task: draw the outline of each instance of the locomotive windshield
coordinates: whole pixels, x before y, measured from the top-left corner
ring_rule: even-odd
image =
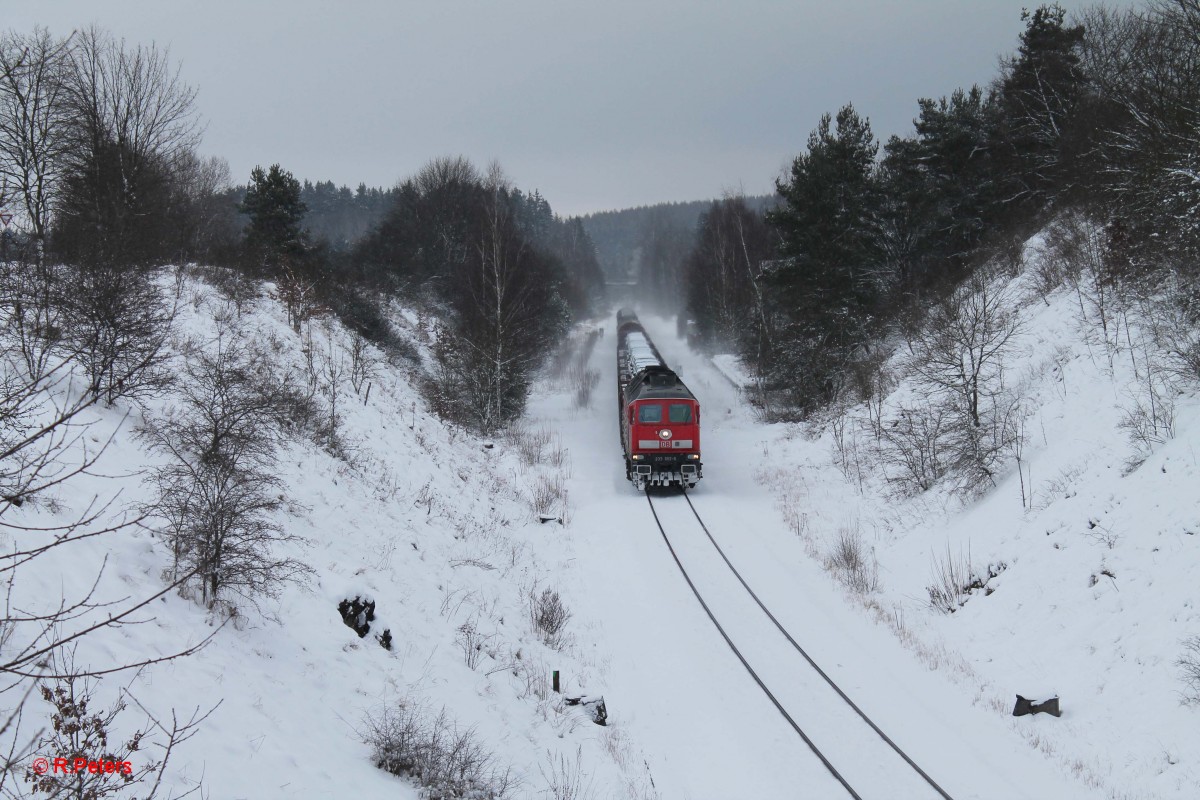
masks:
[[[643,404],[639,407],[638,414],[638,421],[642,424],[656,424],[662,422],[662,407],[658,404]]]
[[[670,422],[676,424],[683,424],[690,423],[692,419],[691,405],[683,403],[672,403],[669,407],[668,414]]]

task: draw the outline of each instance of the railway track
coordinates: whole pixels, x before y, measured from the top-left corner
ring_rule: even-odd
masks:
[[[726,555],[687,494],[656,500],[647,492],[647,501],[663,540],[689,588],[729,648],[767,698],[824,769],[852,799],[930,797],[955,800],[905,752],[847,694],[807,652],[764,603]]]

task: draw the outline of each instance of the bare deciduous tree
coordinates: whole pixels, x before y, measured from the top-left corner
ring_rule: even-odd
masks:
[[[20,206],[35,242],[35,261],[41,263],[50,222],[52,206],[62,169],[69,128],[65,117],[64,84],[65,69],[70,57],[70,39],[55,39],[46,28],[35,28],[31,34],[7,33],[0,35],[0,177],[20,199]]]
[[[63,315],[62,278],[66,271],[45,264],[33,265],[22,259],[0,262],[0,307],[4,308],[5,334],[11,337],[11,355],[20,357],[15,363],[23,367],[24,378],[36,385],[51,366],[51,359],[56,350],[63,356],[62,329]]]
[[[228,195],[233,184],[229,164],[223,157],[202,158],[187,150],[176,160],[175,183],[179,211],[180,239],[191,257],[203,264],[221,263],[230,258],[240,240],[241,232],[235,206]],[[252,286],[235,284],[232,299],[241,303]],[[248,283],[249,278],[239,270],[232,274],[239,283]]]
[[[64,648],[128,624],[145,622],[153,602],[182,583],[187,577],[148,596],[105,600],[101,588],[106,563],[97,566],[93,579],[64,590],[59,599],[29,596],[27,576],[47,567],[47,556],[92,538],[120,536],[141,521],[115,507],[115,498],[95,498],[63,522],[39,522],[34,516],[39,506],[57,507],[50,494],[98,464],[116,430],[104,434],[86,413],[100,398],[71,384],[76,364],[72,354],[50,358],[45,368],[31,375],[12,329],[12,303],[0,303],[3,318],[0,328],[0,529],[14,545],[0,557],[0,580],[6,584],[0,626],[0,730],[6,749],[0,756],[0,782],[21,772],[21,762],[33,747],[37,734],[21,730],[28,700],[36,695],[37,682],[98,676],[132,669],[196,652],[208,639],[166,655],[81,668],[56,664],[55,659]]]
[[[510,188],[498,164],[492,164],[484,182],[484,220],[477,246],[478,253],[477,278],[470,285],[472,304],[478,315],[485,338],[477,345],[473,342],[488,369],[478,377],[484,378],[488,387],[484,428],[493,427],[514,415],[509,406],[512,379],[521,374],[531,356],[528,347],[520,347],[523,331],[514,330],[529,323],[520,316],[524,300],[518,275],[527,244],[515,235],[515,225],[504,195]]]
[[[173,579],[194,575],[199,579],[202,601],[210,608],[230,592],[252,601],[259,595],[273,595],[284,582],[301,579],[309,570],[299,561],[272,552],[277,545],[301,540],[281,527],[273,516],[282,504],[281,484],[273,469],[279,436],[276,406],[268,357],[240,340],[234,330],[222,329],[210,349],[194,345],[180,381],[181,404],[150,420],[138,431],[151,448],[169,458],[150,478],[158,496],[146,512],[160,523],[173,552]]]
[[[301,333],[303,323],[322,315],[327,309],[323,308],[317,299],[316,287],[312,281],[297,273],[286,260],[280,266],[280,275],[277,281],[277,293],[286,310],[289,323],[297,334]]]
[[[370,347],[366,340],[361,334],[355,333],[349,350],[350,364],[349,378],[356,395],[361,396],[365,387],[368,397],[371,383],[376,377],[377,360],[371,352]]]
[[[905,410],[890,428],[883,427],[882,455],[903,466],[904,482],[924,491],[945,474],[955,474],[957,490],[971,492],[991,481],[995,467],[1019,429],[1015,423],[1016,403],[1004,396],[1003,363],[1021,330],[1021,323],[1004,292],[995,290],[985,279],[979,278],[966,283],[932,310],[926,328],[911,344],[910,368],[930,397],[929,405]]]
[[[0,579],[7,584],[0,626],[0,731],[6,750],[0,757],[0,794],[18,796],[34,787],[14,785],[36,740],[28,702],[39,694],[55,706],[56,733],[103,732],[112,715],[85,716],[86,678],[124,671],[194,653],[212,637],[161,656],[82,667],[60,660],[65,648],[129,624],[146,622],[152,603],[193,577],[188,573],[150,595],[107,599],[103,561],[80,587],[76,574],[58,598],[31,595],[29,574],[51,566],[49,555],[91,538],[120,536],[142,521],[109,498],[96,497],[70,514],[53,493],[99,463],[117,430],[102,432],[86,413],[97,403],[150,388],[169,331],[170,313],[146,272],[122,269],[163,251],[160,231],[138,214],[171,196],[163,181],[195,140],[190,91],[170,75],[165,56],[152,48],[128,49],[95,29],[60,41],[38,28],[30,35],[6,34],[0,40],[0,182],[17,197],[21,225],[29,233],[35,253],[4,264],[0,288],[0,526],[14,545],[0,557]],[[41,257],[51,224],[83,211],[93,237],[78,263],[86,269],[52,267]],[[44,789],[58,797],[99,797],[113,793],[86,781]],[[182,741],[192,724],[161,726],[168,749]],[[74,194],[74,207],[62,203],[68,180],[91,195]],[[36,516],[45,509],[57,517],[48,521]]]
[[[769,306],[763,271],[765,264],[774,257],[775,239],[760,214],[750,208],[745,197],[740,195],[713,202],[708,211],[701,216],[696,243],[684,264],[688,290],[685,312],[695,324],[697,343],[706,348],[735,347],[755,375],[757,395],[765,408],[766,380],[775,346],[775,326],[777,321]]]
[[[952,416],[944,403],[936,403],[923,407],[901,408],[896,418],[878,427],[879,435],[875,448],[884,463],[892,466],[895,470],[889,477],[889,482],[898,488],[901,494],[914,494],[929,490],[946,474],[950,460],[947,432]]]
[[[514,214],[513,191],[497,165],[493,165],[485,179],[471,187],[449,186],[460,204],[450,216],[447,229],[466,238],[463,252],[446,242],[446,292],[451,310],[451,323],[440,328],[434,350],[436,364],[427,391],[432,406],[440,413],[485,432],[493,432],[515,419],[522,412],[532,377],[556,335],[564,330],[570,312],[556,291],[549,263],[525,237]],[[430,203],[445,201],[438,195]]]
[[[305,342],[306,365],[309,371],[310,386],[316,386],[327,401],[326,409],[327,415],[321,433],[325,446],[336,452],[340,445],[339,433],[341,422],[341,403],[345,393],[343,384],[352,373],[352,366],[347,360],[345,351],[335,342],[334,326],[327,320],[323,327],[324,343],[320,345],[309,335]]]
[[[1020,320],[1012,310],[1010,300],[1003,291],[997,291],[984,280],[977,280],[964,285],[945,301],[934,308],[925,332],[913,343],[911,364],[914,371],[934,390],[957,397],[963,412],[974,427],[982,427],[981,401],[999,391],[1002,378],[1003,360],[1021,329]]]
[[[165,370],[166,344],[170,336],[176,309],[165,301],[161,290],[148,272],[104,265],[91,268],[73,268],[66,271],[64,298],[65,335],[68,345],[87,374],[89,392],[111,404],[119,398],[134,398],[159,391],[169,382],[170,376]]]
[[[174,255],[172,245],[176,234],[170,212],[175,203],[173,183],[199,139],[194,106],[195,90],[183,83],[167,52],[152,45],[131,47],[95,26],[78,32],[73,39],[66,78],[65,114],[70,121],[64,174],[56,224],[55,247],[65,257],[80,263],[120,266],[160,264]]]

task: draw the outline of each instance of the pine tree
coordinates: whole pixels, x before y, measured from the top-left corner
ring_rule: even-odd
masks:
[[[1084,95],[1086,76],[1081,66],[1079,53],[1084,41],[1084,27],[1066,25],[1064,8],[1056,4],[1021,12],[1027,28],[1021,35],[1018,55],[1006,65],[998,99],[1000,112],[994,132],[996,153],[1004,162],[1006,180],[1001,197],[1010,205],[1012,219],[1019,222],[1026,216],[1040,212],[1062,194],[1077,157],[1082,134],[1073,123],[1075,111]]]
[[[272,276],[302,256],[306,248],[306,238],[302,226],[307,207],[301,199],[301,184],[290,172],[282,169],[279,164],[273,164],[266,173],[261,167],[255,167],[251,176],[251,182],[239,210],[249,217],[245,240],[247,251],[252,263]]]
[[[806,152],[794,159],[789,180],[776,182],[784,204],[767,217],[780,233],[782,261],[771,277],[780,316],[787,321],[779,332],[782,346],[777,363],[777,382],[789,385],[795,402],[803,408],[834,391],[838,374],[871,331],[874,307],[882,287],[879,223],[880,197],[875,162],[878,146],[868,122],[848,104],[837,113],[835,130],[827,113],[809,138]]]
[[[886,245],[900,285],[907,291],[918,292],[928,286],[959,278],[982,241],[994,211],[996,176],[990,145],[991,106],[977,86],[968,91],[957,90],[947,99],[920,99],[915,137],[889,140],[881,172],[888,203],[885,212]]]

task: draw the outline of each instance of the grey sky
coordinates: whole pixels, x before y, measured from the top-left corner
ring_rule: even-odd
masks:
[[[202,152],[228,158],[236,181],[247,181],[252,166],[277,162],[300,178],[389,186],[438,155],[465,155],[481,166],[497,159],[518,187],[540,190],[558,213],[570,214],[668,201],[710,198],[729,190],[771,192],[773,179],[802,147],[821,115],[851,100],[881,138],[910,131],[918,96],[937,96],[994,77],[998,55],[1016,49],[1022,0],[744,0],[740,2],[513,0],[505,2],[344,0],[338,4],[305,0],[40,0],[0,0],[0,26],[26,31],[41,23],[59,35],[93,21],[131,42],[168,45],[186,81],[199,88],[198,106],[206,126]],[[1065,1],[1069,11],[1091,4]]]

